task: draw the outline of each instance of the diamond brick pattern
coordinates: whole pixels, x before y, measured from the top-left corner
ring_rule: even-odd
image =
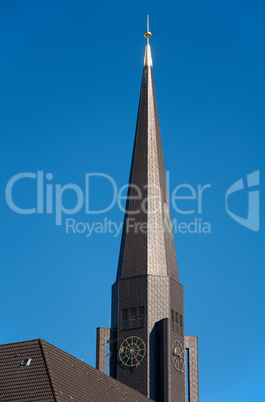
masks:
[[[186,334],[185,339],[185,348],[189,350],[189,387],[190,401],[193,402],[199,402],[199,383],[198,362],[198,338],[195,336],[187,336]]]
[[[171,227],[170,211],[163,154],[153,76],[153,68],[145,65],[143,73],[135,138],[129,183],[130,187],[128,193],[126,209],[119,261],[117,279],[131,277],[139,275],[152,275],[169,276],[174,280],[179,281],[173,234]],[[147,228],[141,232],[140,227]]]
[[[107,374],[107,354],[108,350],[107,346],[110,338],[110,329],[108,328],[104,328],[101,327],[97,328],[96,351],[96,368],[102,372],[106,374]]]

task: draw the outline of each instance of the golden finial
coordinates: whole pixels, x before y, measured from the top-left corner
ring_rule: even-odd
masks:
[[[144,35],[147,39],[147,43],[145,51],[144,64],[145,67],[148,66],[152,67],[152,62],[151,51],[149,43],[149,39],[152,35],[150,31],[149,30],[149,15],[147,15],[147,30]]]
[[[147,30],[144,34],[144,37],[147,38],[147,42],[149,45],[149,39],[152,35],[152,34],[149,30],[149,15],[147,15]]]

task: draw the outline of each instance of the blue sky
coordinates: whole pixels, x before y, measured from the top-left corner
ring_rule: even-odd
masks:
[[[66,218],[91,224],[107,219],[120,224],[124,217],[117,205],[104,214],[86,214],[84,208],[72,216],[63,215],[62,225],[55,225],[55,214],[18,214],[11,210],[5,198],[6,185],[14,175],[25,172],[53,174],[52,180],[44,179],[44,185],[50,184],[55,193],[55,185],[77,184],[84,192],[86,173],[103,173],[112,177],[119,189],[128,181],[138,104],[145,44],[146,15],[150,14],[151,43],[156,91],[166,169],[170,177],[170,197],[178,185],[187,184],[197,190],[198,185],[211,185],[203,194],[202,213],[198,213],[196,200],[179,200],[179,209],[195,210],[193,214],[180,214],[171,206],[172,218],[187,224],[197,219],[210,224],[211,233],[175,233],[175,242],[180,276],[185,292],[185,333],[199,336],[200,397],[202,402],[260,402],[265,400],[264,371],[264,289],[265,285],[264,262],[264,135],[265,125],[264,112],[265,96],[264,61],[265,30],[264,21],[265,6],[262,1],[252,0],[170,2],[108,2],[92,3],[85,1],[2,1],[0,6],[1,82],[0,114],[1,122],[1,174],[0,178],[1,250],[0,343],[16,342],[40,337],[90,364],[95,365],[95,332],[97,326],[110,326],[110,288],[115,279],[121,235],[93,233],[89,238],[83,233],[66,233]],[[248,219],[247,174],[260,172],[260,201],[259,232],[248,229],[231,218],[225,209],[225,194],[230,186],[242,178],[245,188],[229,196],[228,208],[236,215]],[[13,199],[22,208],[32,208],[36,203],[36,180],[24,179],[14,184]],[[91,208],[104,208],[112,199],[112,188],[109,182],[96,177],[91,184],[89,199]],[[70,191],[64,198],[64,206],[71,209],[77,201]]]

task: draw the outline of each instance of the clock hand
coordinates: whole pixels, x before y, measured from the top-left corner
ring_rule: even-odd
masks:
[[[140,364],[134,352],[134,350],[132,350],[133,355],[137,363],[137,366],[141,365]]]

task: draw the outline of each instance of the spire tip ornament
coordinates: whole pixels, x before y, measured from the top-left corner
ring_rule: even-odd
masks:
[[[152,34],[149,30],[149,15],[147,15],[147,30],[144,34],[144,37],[147,38],[147,43],[149,43],[149,38],[151,38]]]
[[[149,38],[151,38],[152,34],[149,30],[149,15],[147,15],[147,30],[144,34],[144,37],[147,39],[147,43],[145,53],[144,62],[144,66],[148,66],[152,67],[152,62],[151,51],[149,43]]]
[[[146,31],[144,34],[144,37],[148,39],[151,38],[152,34],[150,31]]]

